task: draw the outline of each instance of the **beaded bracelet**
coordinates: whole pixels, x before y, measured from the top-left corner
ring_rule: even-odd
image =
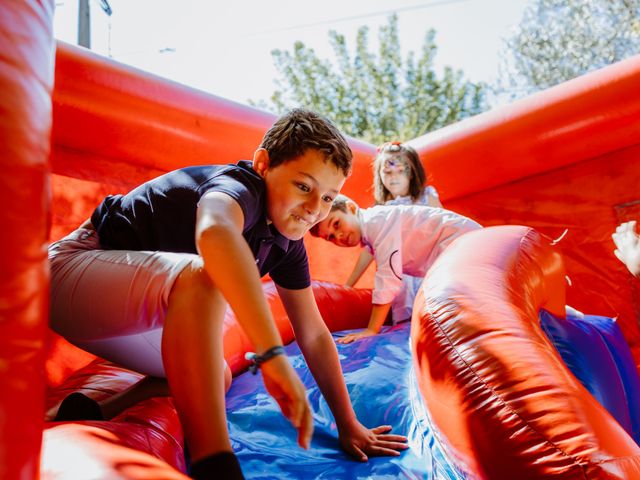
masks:
[[[245,355],[245,359],[252,362],[249,366],[249,370],[253,375],[257,374],[257,370],[260,368],[261,364],[278,355],[285,354],[284,347],[280,346],[274,346],[266,351],[261,355],[259,355],[254,352],[247,352]]]

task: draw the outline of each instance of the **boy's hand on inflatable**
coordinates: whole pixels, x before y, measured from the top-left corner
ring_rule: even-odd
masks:
[[[261,367],[265,386],[270,395],[276,400],[283,414],[293,425],[298,431],[298,443],[303,449],[308,449],[313,431],[313,419],[306,394],[306,389],[285,355],[279,355],[264,363]]]
[[[631,221],[622,224],[617,227],[616,232],[612,234],[612,238],[616,246],[615,255],[627,268],[634,276],[640,277],[640,238],[636,232],[636,221]]]
[[[339,430],[339,440],[341,445],[344,450],[357,460],[364,462],[368,461],[369,456],[399,456],[401,451],[408,448],[406,437],[401,435],[387,434],[393,428],[388,425],[380,426],[372,429],[368,429],[358,422],[349,428],[343,428]]]
[[[348,344],[360,339],[368,337],[378,335],[373,330],[365,329],[362,331],[348,334],[345,336],[336,340],[336,343],[343,344]]]

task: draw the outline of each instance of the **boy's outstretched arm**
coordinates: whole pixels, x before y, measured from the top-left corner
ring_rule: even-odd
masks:
[[[353,287],[361,277],[368,267],[372,262],[374,258],[366,249],[363,249],[359,256],[355,266],[352,272],[347,280],[345,284],[346,286]]]
[[[196,244],[203,261],[205,270],[212,283],[213,290],[216,295],[220,294],[232,308],[240,324],[249,337],[254,346],[256,353],[260,354],[274,346],[283,345],[263,292],[262,285],[252,252],[242,234],[244,222],[244,216],[240,205],[228,195],[213,191],[202,198],[198,206],[196,228]],[[313,422],[304,386],[285,355],[279,355],[266,362],[261,367],[265,385],[270,394],[277,400],[283,413],[299,431],[299,444],[305,448],[309,445],[313,428]],[[199,318],[199,322],[207,322],[207,318]],[[210,380],[203,377],[202,383]],[[208,361],[203,357],[202,362]]]
[[[357,332],[348,334],[343,337],[336,340],[337,343],[344,344],[348,344],[362,338],[377,335],[380,331],[390,310],[391,303],[385,304],[373,304],[370,318],[368,326],[364,330]]]
[[[296,338],[309,367],[338,424],[340,445],[353,457],[361,461],[367,461],[369,456],[399,455],[399,451],[408,448],[406,436],[387,434],[392,426],[380,426],[370,429],[363,426],[357,419],[349,398],[337,352],[333,339],[320,314],[311,287],[300,290],[290,290],[278,286],[278,291],[292,324]]]
[[[627,268],[635,277],[640,277],[640,238],[636,232],[636,221],[632,221],[621,224],[617,227],[616,232],[611,235],[616,246],[615,255]]]

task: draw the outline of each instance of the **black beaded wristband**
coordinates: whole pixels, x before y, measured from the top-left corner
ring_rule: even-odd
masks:
[[[255,352],[247,352],[245,355],[245,359],[253,362],[249,365],[249,369],[252,374],[257,374],[257,370],[260,368],[261,364],[278,355],[285,354],[284,346],[276,346],[271,348],[266,351],[261,355],[256,354]]]

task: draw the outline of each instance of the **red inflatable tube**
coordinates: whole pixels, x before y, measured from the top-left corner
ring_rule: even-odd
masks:
[[[57,42],[55,88],[53,94],[52,168],[55,174],[129,188],[161,173],[191,165],[234,163],[241,159],[250,159],[266,131],[276,119],[275,115],[185,86],[124,65],[62,42]],[[360,178],[347,187],[354,197],[364,200],[371,184],[370,161],[375,147],[358,140],[348,139],[354,154],[354,173]]]
[[[637,94],[640,83],[640,55],[631,58],[540,92],[508,105],[473,117],[410,141],[425,162],[444,200],[459,198],[522,178],[534,175],[631,146],[640,144],[640,130],[638,126],[640,115],[640,98]]]
[[[28,2],[16,0],[0,1],[0,37],[2,41],[0,60],[0,196],[2,207],[0,211],[0,264],[2,281],[0,289],[0,479],[34,479],[38,476],[43,420],[42,413],[44,402],[44,343],[47,319],[48,292],[47,236],[48,225],[48,163],[51,120],[51,93],[53,78],[53,46],[52,29],[53,1]]]
[[[504,226],[488,228],[467,234],[456,241],[441,255],[427,274],[413,314],[412,344],[419,383],[426,406],[443,442],[451,454],[472,479],[517,480],[549,478],[568,479],[640,479],[640,447],[571,374],[540,328],[537,311],[542,308],[564,317],[564,271],[561,259],[546,237],[527,227]]]
[[[640,56],[636,56],[520,100],[415,139],[409,142],[417,148],[434,184],[440,193],[445,207],[474,219],[485,226],[511,224],[527,225],[552,238],[564,237],[559,246],[572,286],[567,293],[568,304],[580,310],[594,314],[615,317],[640,364],[640,330],[637,319],[640,315],[640,285],[614,256],[611,234],[619,223],[640,219],[638,188],[640,184],[640,95]]]
[[[184,468],[183,450],[182,444],[175,442],[166,442],[167,434],[156,427],[150,426],[146,420],[140,423],[115,421],[107,422],[51,423],[44,432],[44,440],[42,456],[42,479],[105,479],[148,480],[152,479],[173,480],[185,480],[189,478],[176,468]],[[173,457],[178,465],[163,461],[167,457]],[[145,403],[145,408],[149,408],[149,403]],[[157,448],[160,443],[164,448]]]
[[[97,400],[102,400],[126,389],[141,379],[142,375],[97,358],[97,360],[77,371],[56,388],[49,389],[46,401],[46,418],[50,421],[45,424],[42,459],[42,475],[47,479],[99,478],[104,479],[118,478],[135,479],[160,478],[164,479],[187,478],[179,472],[185,471],[184,446],[183,434],[176,411],[171,400],[165,397],[152,398],[135,405],[108,421],[61,422],[51,422],[57,412],[60,402],[72,392],[80,392]]]

